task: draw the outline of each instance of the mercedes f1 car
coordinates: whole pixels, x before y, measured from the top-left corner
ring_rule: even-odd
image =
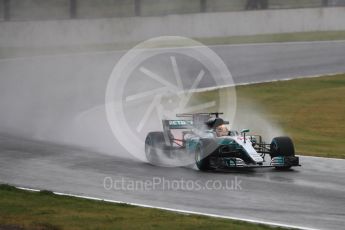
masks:
[[[148,162],[155,165],[159,163],[161,156],[172,158],[183,154],[187,154],[193,158],[198,169],[202,171],[237,168],[270,167],[274,167],[278,169],[288,169],[294,166],[300,166],[299,161],[299,157],[295,156],[294,146],[292,140],[288,137],[277,137],[273,138],[270,144],[265,143],[260,135],[253,135],[249,134],[249,130],[245,129],[239,132],[234,130],[223,129],[228,122],[218,116],[224,113],[211,113],[181,114],[177,115],[179,120],[163,120],[163,132],[151,132],[146,136],[145,145],[145,152]],[[271,156],[267,162],[266,155]]]

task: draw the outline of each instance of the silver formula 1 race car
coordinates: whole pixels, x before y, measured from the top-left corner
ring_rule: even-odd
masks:
[[[187,154],[195,159],[195,163],[198,169],[202,171],[237,168],[272,167],[279,169],[288,169],[294,166],[300,166],[299,161],[299,157],[295,156],[294,146],[292,140],[288,137],[277,137],[273,138],[270,144],[265,143],[260,135],[250,135],[248,128],[239,132],[234,130],[227,130],[225,125],[229,123],[218,116],[224,113],[211,113],[181,114],[176,116],[181,120],[163,120],[163,132],[149,132],[145,141],[145,152],[147,160],[152,164],[157,165],[162,157],[172,158]],[[266,160],[266,155],[270,156],[270,160]]]

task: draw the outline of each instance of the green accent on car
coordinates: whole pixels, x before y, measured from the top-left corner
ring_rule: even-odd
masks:
[[[235,144],[235,141],[231,139],[225,138],[221,138],[217,139],[219,145],[230,145]]]
[[[196,138],[191,138],[193,139],[187,139],[186,142],[186,148],[189,153],[194,152],[198,143],[200,142],[200,139]]]
[[[228,167],[236,167],[236,158],[224,158],[225,162]]]
[[[279,164],[284,165],[285,163],[285,157],[283,156],[278,156],[274,158],[276,164]]]
[[[189,127],[193,126],[193,121],[189,120],[169,120],[168,122],[170,129],[174,129],[187,128],[191,128]]]

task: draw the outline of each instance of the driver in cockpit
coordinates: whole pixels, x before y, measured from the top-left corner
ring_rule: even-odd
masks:
[[[215,132],[216,136],[219,137],[224,136],[228,136],[229,134],[229,130],[226,125],[230,123],[227,121],[225,121],[221,118],[215,117],[217,118],[210,118],[206,123],[207,127]]]
[[[226,126],[225,124],[222,124],[218,126],[215,128],[215,130],[217,137],[226,136],[230,135],[229,134],[229,130]]]

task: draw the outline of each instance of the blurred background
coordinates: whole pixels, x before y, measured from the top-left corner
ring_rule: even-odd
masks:
[[[345,0],[187,0],[189,1],[181,0],[97,0],[99,1],[91,0],[0,0],[0,20],[10,21],[25,20],[49,20],[77,18],[75,19],[94,18],[117,17],[146,16],[159,16],[173,14],[186,14],[195,13],[218,12],[241,11],[247,10],[270,9],[287,9],[324,7],[345,6]]]
[[[83,51],[118,49],[129,48],[141,41],[154,37],[166,35],[191,37],[207,44],[223,43],[229,43],[227,37],[269,34],[322,31],[339,31],[345,29],[344,18],[344,12],[345,0],[226,0],[101,0],[97,1],[93,0],[0,0],[0,23],[0,52],[1,57],[13,57],[43,54],[50,54]]]
[[[270,81],[303,76],[344,72],[344,53],[342,43],[279,44],[266,46],[252,45],[227,46],[231,44],[262,43],[297,41],[345,40],[345,0],[170,0],[0,0],[0,133],[34,139],[81,146],[103,152],[113,152],[118,147],[107,123],[104,106],[106,86],[110,75],[114,67],[126,51],[142,41],[159,36],[182,36],[195,39],[211,47],[221,58],[230,70],[236,84]]]

